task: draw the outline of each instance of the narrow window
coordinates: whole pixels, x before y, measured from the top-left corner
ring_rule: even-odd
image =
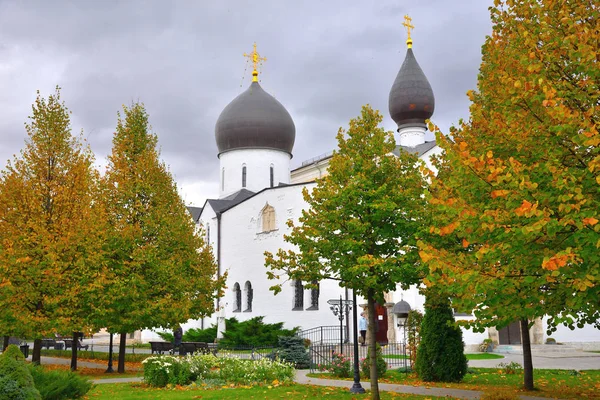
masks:
[[[245,282],[246,302],[247,308],[243,311],[250,312],[252,311],[253,291],[253,290],[250,281]]]
[[[274,208],[268,204],[263,208],[261,215],[262,223],[262,232],[269,232],[275,230],[275,212]]]
[[[271,188],[274,187],[274,167],[272,164],[270,167],[270,186]]]
[[[222,171],[221,182],[221,190],[224,191],[224,187],[225,183],[224,181],[225,179],[225,171],[223,167]]]
[[[235,300],[233,313],[234,312],[240,312],[241,310],[242,295],[239,283],[236,282],[233,289],[234,293]]]
[[[246,187],[247,171],[245,164],[242,169],[242,187],[244,188]]]
[[[294,288],[295,289],[294,294],[294,305],[293,310],[303,310],[304,306],[304,288],[302,283],[300,280],[296,280]]]
[[[210,244],[210,224],[207,224],[207,244],[211,245]]]
[[[311,293],[311,305],[309,309],[310,310],[318,310],[319,308],[318,304],[319,302],[320,287],[318,282],[314,281],[313,284],[317,285],[316,288],[311,288],[310,295]]]

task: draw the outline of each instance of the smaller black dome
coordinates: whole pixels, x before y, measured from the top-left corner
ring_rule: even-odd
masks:
[[[401,317],[406,318],[411,310],[409,303],[403,300],[401,300],[401,301],[395,304],[393,308],[392,313],[398,315],[396,316]]]
[[[295,139],[295,125],[290,115],[283,105],[268,93],[262,89],[258,82],[252,82],[249,88],[238,96],[226,106],[217,120],[215,128],[215,136],[219,154],[231,150],[246,148],[264,148],[285,151],[291,155]]]
[[[430,118],[434,111],[435,101],[432,89],[425,75],[416,60],[413,53],[412,48],[409,48],[403,63],[392,86],[389,96],[389,111],[392,118],[397,124],[399,129],[405,126],[424,126],[425,120]]]

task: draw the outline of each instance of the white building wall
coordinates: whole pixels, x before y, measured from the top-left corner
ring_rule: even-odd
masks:
[[[273,165],[274,175],[274,187],[281,183],[290,183],[290,162],[291,156],[287,153],[282,151],[267,149],[241,149],[229,151],[220,154],[219,187],[219,197],[222,198],[242,189],[242,169],[246,165],[246,184],[245,188],[256,193],[264,188],[270,187],[270,166]]]

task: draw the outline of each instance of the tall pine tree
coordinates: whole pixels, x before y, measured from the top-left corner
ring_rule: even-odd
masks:
[[[204,242],[179,195],[172,177],[167,168],[159,159],[156,135],[150,131],[147,112],[142,104],[137,103],[125,108],[123,118],[119,117],[108,168],[104,180],[105,193],[104,197],[110,225],[108,245],[109,263],[111,274],[107,292],[110,300],[106,303],[105,324],[110,332],[121,333],[118,372],[124,372],[124,361],[126,333],[145,328],[172,327],[189,319],[201,317],[214,312],[214,299],[223,291],[224,277],[216,278],[216,264],[209,246]]]

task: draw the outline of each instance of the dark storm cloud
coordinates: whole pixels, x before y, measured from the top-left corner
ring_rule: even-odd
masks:
[[[0,166],[23,146],[24,133],[23,126],[38,88],[47,96],[56,84],[61,85],[63,98],[72,112],[74,133],[83,129],[101,166],[109,150],[120,107],[139,100],[145,103],[154,130],[158,135],[163,158],[169,166],[188,202],[200,203],[202,199],[217,193],[217,151],[214,139],[214,125],[222,109],[250,83],[250,69],[242,56],[257,41],[259,52],[268,58],[261,71],[261,84],[289,110],[296,124],[297,134],[292,165],[296,166],[306,159],[334,149],[337,129],[359,113],[361,105],[369,103],[383,112],[386,129],[396,128],[387,115],[387,101],[390,87],[404,58],[406,34],[402,24],[404,14],[410,14],[416,27],[413,33],[415,55],[433,87],[436,98],[435,122],[444,129],[462,117],[468,117],[468,101],[463,93],[475,87],[480,58],[480,48],[491,29],[487,8],[491,1],[478,0],[410,2],[404,1],[352,2],[344,1],[308,2],[260,1],[256,2],[138,1],[19,1],[0,1],[0,108]]]

